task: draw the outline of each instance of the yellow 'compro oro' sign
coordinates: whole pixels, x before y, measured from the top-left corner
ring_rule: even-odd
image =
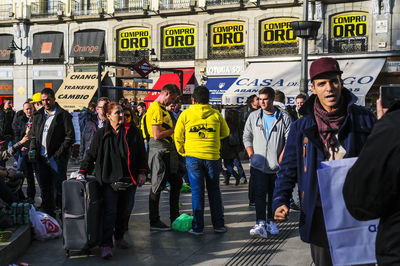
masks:
[[[68,74],[68,75],[65,79],[55,95],[57,103],[63,108],[71,112],[78,109],[82,109],[83,107],[87,107],[88,104],[97,90],[98,86],[97,72],[73,72]],[[101,79],[103,80],[107,73],[103,72]]]
[[[267,21],[262,24],[263,42],[264,44],[295,43],[297,42],[297,38],[294,34],[294,32],[290,25],[291,21],[293,20],[280,20],[278,21]]]
[[[174,26],[170,27],[167,27],[163,29],[163,44],[164,48],[179,48],[194,47],[195,45],[195,27],[193,26]]]
[[[360,37],[367,36],[367,30],[368,18],[367,14],[359,14],[355,13],[355,14],[340,15],[332,17],[331,22],[331,28],[332,38]]]
[[[149,29],[143,28],[128,28],[130,29],[121,30],[119,33],[119,50],[122,51],[133,50],[144,49],[148,49],[149,47]]]
[[[212,38],[212,47],[222,47],[239,46],[244,45],[244,37],[245,33],[244,24],[242,23],[231,23],[233,24],[228,24],[216,25],[212,26],[211,30]]]

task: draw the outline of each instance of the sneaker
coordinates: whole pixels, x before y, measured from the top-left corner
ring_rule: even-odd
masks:
[[[267,230],[270,234],[275,235],[279,234],[279,230],[276,223],[275,223],[271,221],[270,221],[268,225],[267,223]]]
[[[247,179],[245,177],[241,177],[240,180],[241,185],[242,184],[246,184],[247,183]]]
[[[223,227],[215,228],[214,231],[216,233],[226,233],[227,232],[227,228],[225,226],[221,226]]]
[[[115,247],[121,249],[127,249],[131,247],[131,246],[128,242],[123,239],[118,239],[120,240],[115,240]]]
[[[255,202],[250,202],[249,205],[249,207],[254,208],[255,208],[256,205]]]
[[[106,259],[111,258],[113,256],[111,247],[103,247],[101,250],[101,258]]]
[[[265,228],[265,224],[262,222],[261,222],[257,224],[250,230],[250,235],[254,237],[267,238],[267,232]]]
[[[193,235],[198,236],[202,235],[205,233],[202,231],[196,231],[192,229],[191,229],[187,232]]]
[[[150,231],[170,231],[171,229],[170,227],[165,224],[161,221],[160,220],[155,223],[151,223],[150,226]]]

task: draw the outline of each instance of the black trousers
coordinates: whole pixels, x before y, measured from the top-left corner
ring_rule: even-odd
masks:
[[[165,175],[157,192],[155,194],[152,189],[150,189],[149,202],[149,214],[150,224],[153,224],[160,220],[159,211],[159,204],[161,192],[164,188],[167,181],[171,184],[170,190],[170,196],[169,200],[170,210],[170,216],[171,224],[179,215],[179,203],[180,191],[183,182],[181,177],[176,174],[171,174],[170,167],[170,153],[164,153],[163,160],[166,167]]]

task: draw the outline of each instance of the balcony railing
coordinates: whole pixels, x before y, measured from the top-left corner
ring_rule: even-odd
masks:
[[[11,17],[10,19],[9,15],[12,10],[12,6],[11,6],[8,4],[2,4],[4,5],[0,5],[0,20],[8,20],[13,18]]]
[[[107,1],[105,0],[92,1],[88,0],[80,1],[73,0],[71,3],[71,11],[72,15],[77,16],[99,14],[106,11],[107,7]]]
[[[56,1],[50,1],[44,2],[46,1],[35,3],[31,3],[31,16],[37,18],[53,17],[58,15],[62,15],[65,10],[65,5],[63,2],[59,1],[55,2]]]
[[[114,8],[115,12],[130,12],[139,11],[143,10],[143,7],[149,3],[145,0],[115,0],[114,3]]]
[[[206,3],[207,6],[225,5],[228,5],[241,4],[242,1],[243,3],[243,0],[207,0]]]
[[[185,9],[190,8],[190,0],[160,0],[160,10],[168,10],[181,9]]]

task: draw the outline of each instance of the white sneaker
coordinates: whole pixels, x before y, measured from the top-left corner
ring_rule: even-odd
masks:
[[[270,221],[268,225],[267,223],[267,230],[270,234],[275,235],[279,234],[279,229],[277,228],[277,224],[271,221]]]
[[[250,231],[250,234],[251,236],[263,238],[267,238],[267,232],[265,228],[265,224],[263,223],[258,223],[260,224],[256,224]]]

